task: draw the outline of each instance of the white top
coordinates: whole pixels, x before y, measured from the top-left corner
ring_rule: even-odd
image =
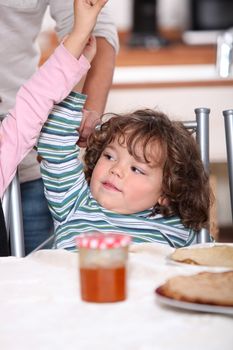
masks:
[[[1,286],[0,291],[0,338],[1,350],[41,350],[45,349],[56,350],[163,350],[195,350],[199,349],[214,350],[232,350],[233,338],[232,328],[233,324],[233,318],[229,315],[197,312],[161,305],[155,297],[154,290],[168,278],[180,274],[190,274],[205,270],[216,271],[220,268],[209,268],[193,266],[173,265],[167,261],[167,257],[174,249],[158,244],[134,244],[130,248],[128,271],[128,297],[126,301],[116,303],[104,304],[88,303],[81,301],[78,268],[78,254],[60,250],[43,250],[24,258],[9,257],[0,259]]]
[[[55,29],[60,39],[71,30],[73,22],[73,0],[0,0],[0,21],[1,25],[0,38],[0,115],[7,113],[10,108],[12,108],[15,102],[15,96],[19,88],[35,71],[39,61],[40,54],[38,44],[36,40],[41,28],[42,21],[47,8],[49,5],[50,13],[56,24]],[[108,13],[108,8],[105,6],[98,18],[98,21],[94,33],[97,36],[105,37],[114,48],[118,51],[118,42],[116,28]],[[36,159],[36,152],[31,152],[24,162],[20,169],[20,177],[22,182],[36,179],[40,177],[40,171]],[[30,168],[30,171],[25,171],[25,169]]]

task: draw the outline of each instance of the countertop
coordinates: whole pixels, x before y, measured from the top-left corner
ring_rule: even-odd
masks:
[[[128,45],[130,38],[130,34],[126,32],[119,33],[120,45],[120,50],[116,62],[116,66],[122,67],[123,66],[130,66],[134,65],[138,66],[157,65],[170,65],[203,64],[215,64],[216,56],[216,47],[213,45],[187,45],[183,43],[180,37],[180,34],[178,34],[171,36],[171,34],[166,34],[165,36],[168,40],[167,45],[157,48],[152,49],[138,48],[133,48]]]
[[[116,65],[112,88],[114,89],[125,88],[140,88],[198,86],[233,86],[233,77],[224,79],[220,79],[216,73],[215,65],[216,59],[216,45],[187,45],[182,42],[180,37],[180,33],[169,32],[165,34],[169,41],[168,45],[155,49],[133,48],[128,45],[129,33],[125,32],[119,32],[120,44],[120,50],[116,59]],[[40,63],[41,65],[53,51],[58,44],[56,36],[53,32],[43,33],[39,39],[42,53]]]
[[[114,78],[113,88],[125,88],[172,87],[195,86],[233,86],[233,77],[222,79],[217,75],[216,66],[216,45],[188,45],[183,43],[181,39],[180,33],[164,33],[168,40],[168,44],[157,49],[133,48],[128,45],[130,35],[127,33],[120,33],[120,50],[116,60],[116,66]],[[137,77],[133,79],[132,76]]]

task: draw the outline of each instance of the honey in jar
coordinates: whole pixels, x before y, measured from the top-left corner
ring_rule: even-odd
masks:
[[[81,297],[84,301],[100,303],[122,301],[126,299],[127,293],[126,282],[127,275],[126,270],[126,266],[128,255],[128,246],[130,242],[130,237],[125,235],[112,233],[94,233],[81,235],[77,239],[77,245],[79,249],[80,279]]]

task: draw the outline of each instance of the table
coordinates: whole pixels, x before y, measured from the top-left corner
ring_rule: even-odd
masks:
[[[138,244],[131,246],[129,255],[128,276],[128,297],[127,301],[111,304],[98,304],[82,302],[80,298],[77,253],[72,253],[62,250],[42,250],[32,254],[25,258],[8,257],[0,259],[0,350],[35,350],[39,349],[98,350],[188,350],[206,349],[217,350],[232,350],[233,342],[233,317],[225,315],[195,312],[173,308],[159,304],[153,291],[168,278],[175,275],[195,273],[204,269],[203,267],[189,266],[181,266],[170,263],[167,257],[174,249],[160,244]]]

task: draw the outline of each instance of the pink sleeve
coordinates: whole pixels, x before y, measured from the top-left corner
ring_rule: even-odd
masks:
[[[68,50],[61,44],[50,57],[38,70],[29,81],[22,86],[16,96],[16,100],[15,107],[9,113],[0,126],[0,197],[2,197],[5,190],[11,181],[15,173],[17,166],[35,144],[41,129],[48,116],[48,115],[54,104],[59,102],[67,96],[72,89],[87,72],[90,67],[89,63],[83,55],[78,60],[70,54]]]

